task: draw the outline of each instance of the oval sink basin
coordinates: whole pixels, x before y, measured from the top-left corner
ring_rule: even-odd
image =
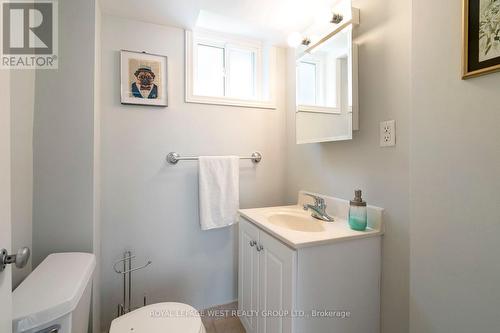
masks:
[[[320,232],[324,231],[324,227],[322,225],[320,221],[316,221],[309,217],[306,217],[302,215],[290,213],[277,213],[268,217],[268,221],[272,224],[285,228],[297,231],[308,232]]]

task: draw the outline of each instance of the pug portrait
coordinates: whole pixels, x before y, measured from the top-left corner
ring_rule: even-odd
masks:
[[[151,54],[144,52],[140,52],[120,50],[120,96],[122,104],[151,106],[168,107],[168,60],[167,56]]]
[[[143,65],[138,68],[134,73],[135,81],[131,85],[131,93],[133,97],[137,98],[158,99],[158,87],[155,83],[155,78],[156,76],[150,66]]]

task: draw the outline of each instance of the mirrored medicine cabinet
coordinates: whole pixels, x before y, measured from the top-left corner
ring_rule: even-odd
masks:
[[[351,140],[353,130],[358,130],[358,73],[357,46],[353,42],[353,25],[359,24],[359,11],[350,7],[351,11],[340,23],[335,25],[335,29],[316,42],[304,45],[296,50],[296,144]]]

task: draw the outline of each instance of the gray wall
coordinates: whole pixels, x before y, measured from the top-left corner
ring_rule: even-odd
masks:
[[[410,293],[411,333],[466,333],[470,332],[481,333],[498,332],[500,325],[499,309],[500,303],[500,261],[498,257],[500,240],[500,105],[499,101],[500,73],[464,81],[460,80],[461,62],[461,1],[449,0],[421,0],[413,2],[412,91],[411,144],[411,286]]]
[[[94,86],[93,88],[95,10],[93,1],[66,0],[59,2],[59,70],[38,70],[36,75],[34,133],[34,182],[33,215],[33,265],[37,265],[51,252],[78,251],[92,252],[93,230],[93,133]]]
[[[353,141],[318,144],[296,145],[294,109],[295,101],[295,76],[293,54],[289,52],[288,88],[287,133],[288,156],[287,161],[287,196],[289,204],[296,202],[297,191],[303,189],[343,198],[352,198],[356,188],[361,188],[367,202],[385,208],[384,222],[386,227],[383,243],[382,282],[382,333],[402,333],[408,331],[409,245],[409,155],[410,65],[410,29],[411,9],[409,0],[355,0],[352,5],[361,9],[361,26],[354,31],[356,41],[359,45],[359,71],[360,131],[354,133]],[[379,121],[395,119],[397,130],[397,146],[389,148],[379,148]]]
[[[25,246],[32,248],[32,217],[33,195],[33,126],[34,106],[35,70],[13,70],[10,79],[11,95],[10,93],[11,109],[11,180],[12,184],[11,189],[11,197],[12,247],[13,251]],[[12,282],[14,290],[31,271],[31,257],[29,263],[22,269],[12,269],[13,277]]]
[[[249,161],[241,161],[241,206],[245,208],[281,204],[284,192],[285,134],[284,87],[280,85],[278,95],[279,106],[277,110],[269,110],[184,103],[184,30],[103,15],[102,44],[102,160],[102,297],[103,329],[107,328],[116,313],[116,305],[121,302],[121,277],[112,271],[112,263],[121,257],[124,249],[131,249],[138,254],[137,264],[141,264],[147,256],[154,264],[144,271],[137,272],[134,279],[135,301],[141,304],[143,292],[148,294],[150,303],[162,301],[180,301],[201,308],[233,301],[237,298],[237,260],[236,227],[207,231],[200,231],[198,215],[197,162],[181,162],[175,166],[165,165],[165,155],[172,150],[185,155],[249,154],[257,149],[263,153],[263,161],[256,167]],[[119,49],[142,51],[168,56],[169,108],[124,105],[120,104]],[[284,50],[278,50],[279,64],[279,83],[284,81]]]

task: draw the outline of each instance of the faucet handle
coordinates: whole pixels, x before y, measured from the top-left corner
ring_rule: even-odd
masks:
[[[315,200],[315,205],[320,206],[324,206],[325,204],[325,200],[323,198],[313,194],[307,193],[303,193],[303,194],[312,198]]]

